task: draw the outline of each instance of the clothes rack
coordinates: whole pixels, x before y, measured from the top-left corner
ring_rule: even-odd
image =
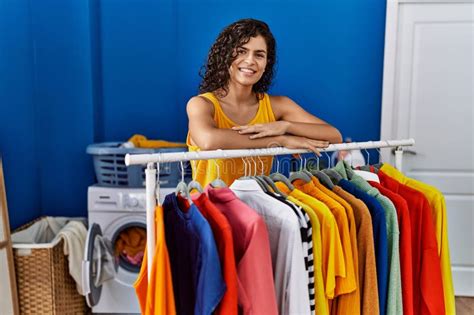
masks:
[[[157,199],[159,202],[159,192],[160,188],[159,181],[159,164],[167,162],[181,162],[195,160],[224,159],[260,156],[270,156],[309,153],[313,152],[305,149],[288,149],[281,147],[274,148],[248,149],[203,151],[195,152],[162,153],[150,154],[128,154],[124,157],[126,166],[135,165],[148,165],[145,171],[146,181],[146,205],[148,268],[148,277],[150,277],[155,245],[155,232],[154,213]],[[415,144],[415,139],[404,139],[402,140],[388,140],[331,144],[327,148],[319,150],[322,152],[329,152],[343,150],[356,150],[373,149],[395,147],[395,167],[400,170],[402,169],[403,147],[407,146],[411,146]]]

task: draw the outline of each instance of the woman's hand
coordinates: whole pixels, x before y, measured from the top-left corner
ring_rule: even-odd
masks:
[[[317,156],[321,156],[320,152],[317,148],[325,148],[329,146],[329,142],[327,141],[314,140],[303,137],[297,136],[283,135],[281,141],[283,146],[289,149],[307,149],[313,151]]]
[[[239,134],[253,134],[248,138],[255,139],[272,136],[278,136],[286,134],[287,131],[290,124],[290,122],[284,121],[275,121],[275,122],[245,126],[240,126],[232,127],[232,129],[239,132]]]

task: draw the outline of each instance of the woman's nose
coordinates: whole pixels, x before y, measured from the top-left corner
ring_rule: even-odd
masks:
[[[245,60],[249,65],[253,65],[255,61],[254,56],[252,54],[248,54],[245,58]]]

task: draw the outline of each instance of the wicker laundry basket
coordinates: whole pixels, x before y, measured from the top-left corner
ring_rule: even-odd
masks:
[[[13,246],[20,311],[22,314],[85,314],[89,312],[84,297],[80,295],[77,291],[75,282],[69,273],[68,260],[63,251],[63,240],[54,244],[30,244],[31,248],[26,247],[27,244],[14,244]],[[23,226],[15,231],[19,231],[29,227],[38,219]],[[37,246],[42,245],[42,249]]]

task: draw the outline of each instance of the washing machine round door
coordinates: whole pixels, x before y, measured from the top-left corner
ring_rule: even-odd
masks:
[[[84,259],[82,263],[82,284],[88,306],[92,307],[96,305],[100,299],[102,288],[102,283],[114,278],[117,266],[113,259],[113,256],[110,241],[104,238],[100,227],[98,224],[94,223],[89,229],[86,240]]]

